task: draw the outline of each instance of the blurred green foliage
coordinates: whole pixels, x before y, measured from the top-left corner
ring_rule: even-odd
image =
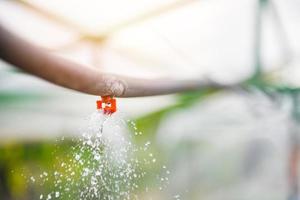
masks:
[[[0,94],[0,106],[5,106],[9,104],[20,103],[28,102],[37,101],[47,98],[46,96],[40,94],[28,92],[18,91],[7,91],[5,92],[1,91]]]

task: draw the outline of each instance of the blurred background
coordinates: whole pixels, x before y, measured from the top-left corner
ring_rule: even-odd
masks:
[[[233,90],[207,89],[190,93],[154,97],[118,99],[119,111],[136,122],[138,129],[144,134],[134,141],[137,145],[151,140],[152,150],[159,161],[149,166],[145,166],[145,170],[155,174],[161,173],[158,164],[165,164],[171,172],[169,186],[161,191],[154,185],[160,185],[148,177],[144,179],[142,185],[146,185],[151,181],[151,195],[143,199],[166,199],[251,200],[255,199],[266,200],[293,200],[300,199],[298,188],[300,116],[299,94],[300,90],[300,2],[296,0],[115,0],[109,1],[91,0],[0,0],[0,20],[2,24],[25,39],[44,47],[59,55],[107,72],[145,78],[161,78],[192,79],[205,77],[221,83],[237,85]],[[17,199],[36,199],[40,191],[48,189],[34,186],[27,178],[46,170],[51,171],[55,161],[53,151],[62,161],[72,146],[72,138],[78,137],[78,129],[84,117],[95,111],[95,102],[98,97],[83,94],[58,87],[20,71],[4,62],[0,61],[0,199],[8,200]],[[67,138],[62,142],[55,141],[62,137]]]

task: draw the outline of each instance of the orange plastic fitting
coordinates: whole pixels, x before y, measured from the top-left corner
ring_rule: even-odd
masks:
[[[106,96],[101,96],[101,100],[96,101],[98,111],[99,110],[103,110],[104,114],[108,114],[109,115],[114,113],[115,111],[116,113],[117,108],[116,103],[116,99],[112,98],[114,97]]]

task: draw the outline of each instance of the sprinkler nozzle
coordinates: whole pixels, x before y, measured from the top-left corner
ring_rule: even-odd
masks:
[[[103,110],[104,114],[108,114],[108,115],[112,114],[117,111],[116,103],[116,99],[112,98],[114,97],[106,96],[101,96],[101,100],[96,101],[97,105],[97,109],[99,110]]]

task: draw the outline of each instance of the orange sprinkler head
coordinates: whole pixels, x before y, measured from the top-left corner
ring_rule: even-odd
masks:
[[[117,109],[116,108],[116,99],[112,98],[114,97],[106,96],[101,96],[101,100],[99,100],[95,103],[97,103],[97,109],[99,110],[103,110],[104,114],[110,114],[108,115],[115,113]]]

